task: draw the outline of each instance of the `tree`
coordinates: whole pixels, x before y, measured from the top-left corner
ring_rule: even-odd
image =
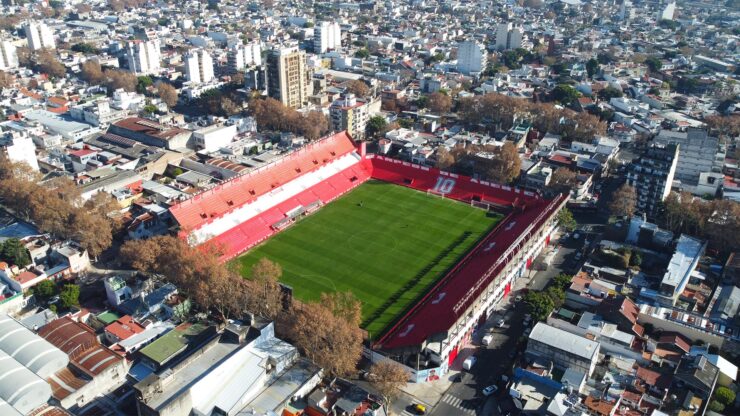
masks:
[[[56,287],[53,281],[47,279],[42,281],[37,284],[32,288],[33,290],[34,296],[43,301],[50,299],[56,292]]]
[[[373,376],[372,383],[375,388],[384,400],[387,408],[400,392],[402,387],[409,381],[410,375],[406,368],[402,365],[389,359],[385,359],[375,363],[371,367],[369,371]]]
[[[723,386],[719,386],[715,391],[714,395],[714,399],[718,401],[726,406],[730,406],[734,403],[736,396],[735,392],[728,388]]]
[[[72,284],[65,284],[60,293],[60,299],[62,307],[66,309],[79,305],[79,299],[80,289],[78,285]]]
[[[282,290],[278,280],[282,275],[282,269],[280,265],[265,258],[261,258],[251,269],[250,281],[251,291],[253,295],[250,300],[249,309],[254,313],[268,319],[275,319],[282,309]]]
[[[560,308],[563,304],[565,300],[565,293],[563,289],[559,287],[555,286],[549,286],[544,293],[549,297],[553,304],[553,308],[550,310]]]
[[[94,85],[99,85],[104,79],[103,72],[101,66],[97,61],[91,60],[87,60],[82,64],[81,73],[81,78],[87,82]]]
[[[368,58],[370,55],[369,51],[367,49],[363,48],[362,48],[355,52],[355,57],[359,58],[364,59]]]
[[[72,214],[70,228],[73,232],[73,237],[93,258],[97,258],[101,253],[111,245],[113,237],[111,223],[105,216],[88,212],[84,210],[76,210]]]
[[[361,303],[351,291],[344,292],[321,293],[320,303],[332,311],[333,315],[337,318],[346,320],[350,325],[359,327],[361,322],[362,314]]]
[[[32,263],[30,255],[28,251],[21,241],[17,238],[10,238],[0,244],[0,258],[11,265],[14,265],[23,268]]]
[[[576,89],[569,85],[565,84],[558,84],[552,91],[552,96],[554,100],[558,101],[564,105],[572,105],[579,98],[580,94]]]
[[[307,357],[325,370],[329,376],[348,376],[356,372],[356,366],[361,357],[362,351],[362,334],[359,328],[351,325],[344,319],[336,318],[329,309],[319,303],[306,303],[293,310],[293,316],[291,320],[291,331],[296,345]]]
[[[726,406],[717,400],[712,400],[708,405],[708,409],[714,412],[718,413],[722,413],[725,409]]]
[[[66,69],[64,65],[56,59],[56,58],[49,50],[43,50],[37,54],[37,67],[39,71],[45,73],[51,77],[55,78],[59,78],[63,77],[66,73]]]
[[[143,94],[147,91],[148,87],[152,86],[153,85],[153,81],[151,77],[147,75],[143,75],[145,76],[141,76],[137,77],[136,91],[141,94]]]
[[[553,278],[551,284],[556,287],[558,287],[564,290],[568,287],[570,286],[572,280],[572,276],[562,273],[559,274]]]
[[[546,319],[552,311],[555,305],[550,297],[543,292],[529,291],[525,296],[524,300],[533,318],[538,321],[541,321]]]
[[[386,128],[387,124],[388,124],[386,120],[382,115],[376,115],[369,118],[366,127],[366,133],[368,137],[373,137],[377,135]]]
[[[347,91],[353,94],[357,97],[363,98],[369,96],[370,90],[366,83],[360,80],[353,80],[348,83],[347,87]]]
[[[452,106],[452,98],[446,94],[439,92],[435,92],[429,95],[428,103],[429,109],[435,113],[439,114],[443,114],[449,112]]]
[[[128,92],[136,92],[137,82],[138,82],[137,78],[133,73],[126,71],[114,69],[106,69],[104,72],[104,78],[110,93],[118,89],[122,89]]]
[[[492,160],[493,164],[491,168],[487,170],[487,175],[492,179],[500,183],[505,184],[509,183],[519,176],[521,168],[521,160],[519,156],[517,148],[510,142],[506,142],[503,146],[498,147]]]
[[[588,75],[591,79],[596,73],[598,73],[600,66],[598,60],[594,58],[592,58],[586,63],[586,67]]]
[[[575,220],[571,211],[567,208],[563,208],[557,215],[558,224],[562,227],[569,232],[573,231],[576,228],[577,224]]]
[[[558,167],[553,173],[548,186],[554,191],[557,192],[569,194],[572,189],[576,186],[577,182],[577,174],[573,171],[565,167]]]
[[[623,96],[623,92],[619,89],[609,86],[608,86],[602,90],[598,93],[599,97],[604,100],[609,100],[612,98],[618,98]]]
[[[645,59],[645,63],[648,67],[651,73],[655,73],[659,72],[662,67],[662,62],[659,58],[652,56]]]
[[[157,94],[162,100],[169,108],[173,108],[177,104],[178,100],[178,94],[175,88],[170,84],[163,82],[159,82],[157,86]]]
[[[629,216],[634,215],[636,203],[636,194],[635,189],[627,184],[624,184],[614,192],[609,207],[611,215],[618,216]]]
[[[83,43],[78,43],[72,46],[71,49],[73,51],[88,54],[92,54],[97,53],[97,49],[92,45],[91,44],[82,42]]]
[[[14,78],[12,75],[0,70],[0,90],[4,88],[10,87],[13,83],[14,82]]]
[[[435,157],[436,161],[436,165],[435,166],[439,169],[444,170],[448,169],[455,164],[455,159],[451,153],[443,146],[437,148]]]

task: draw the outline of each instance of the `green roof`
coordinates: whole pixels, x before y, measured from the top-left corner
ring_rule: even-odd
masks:
[[[105,311],[105,312],[98,314],[96,317],[98,320],[106,325],[108,325],[114,322],[120,318],[120,317],[121,316],[114,312],[109,311]]]
[[[161,365],[165,363],[180,352],[184,350],[189,345],[193,338],[197,336],[207,329],[207,326],[200,323],[191,324],[185,323],[175,328],[142,349],[140,351],[142,355]]]
[[[560,308],[557,313],[558,315],[570,320],[574,318],[576,314],[575,312],[569,310],[564,308]]]

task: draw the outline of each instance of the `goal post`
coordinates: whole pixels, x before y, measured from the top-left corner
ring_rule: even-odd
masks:
[[[474,200],[475,199],[471,199],[470,202],[470,206],[476,208],[483,209],[487,211],[489,211],[492,209],[491,204],[486,202]]]
[[[435,196],[443,198],[446,198],[446,194],[435,190],[430,188],[425,192],[430,196]]]

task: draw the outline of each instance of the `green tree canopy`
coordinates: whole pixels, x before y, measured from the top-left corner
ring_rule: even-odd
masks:
[[[565,105],[571,105],[579,98],[580,94],[576,89],[569,85],[565,84],[561,84],[552,89],[552,95],[553,99]]]
[[[9,264],[18,266],[20,268],[24,268],[32,262],[28,251],[19,239],[15,238],[10,238],[1,244],[0,245],[0,258]]]
[[[72,284],[66,284],[61,291],[60,296],[61,305],[66,309],[70,308],[70,307],[79,305],[79,299],[80,289],[78,285]]]

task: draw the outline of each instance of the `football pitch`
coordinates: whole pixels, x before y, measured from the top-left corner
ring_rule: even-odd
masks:
[[[430,288],[443,274],[466,254],[484,234],[500,220],[501,216],[463,203],[392,184],[373,180],[363,184],[236,259],[243,275],[248,276],[251,266],[263,256],[278,263],[284,268],[281,282],[293,288],[294,298],[306,301],[317,300],[322,292],[351,291],[362,303],[363,321],[362,326],[374,337],[379,335]]]

